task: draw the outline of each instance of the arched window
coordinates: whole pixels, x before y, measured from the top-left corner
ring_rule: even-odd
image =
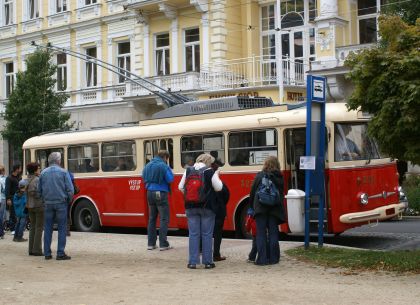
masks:
[[[302,16],[299,14],[295,12],[292,12],[287,14],[282,18],[281,23],[281,27],[282,29],[295,27],[304,25],[304,21]]]

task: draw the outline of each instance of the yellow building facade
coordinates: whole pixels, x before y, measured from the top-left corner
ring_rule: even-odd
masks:
[[[377,42],[377,17],[383,4],[380,0],[279,0],[275,1],[219,0],[0,0],[0,113],[3,111],[14,85],[16,72],[25,69],[25,58],[34,51],[31,41],[41,44],[48,43],[94,57],[130,71],[165,89],[183,94],[194,100],[237,95],[271,97],[275,103],[295,103],[306,99],[306,75],[309,73],[328,76],[328,102],[344,101],[351,91],[351,86],[344,78],[344,61],[349,52],[370,46]],[[65,106],[65,111],[71,112],[71,120],[77,129],[85,129],[137,122],[164,107],[161,100],[144,88],[94,64],[57,51],[53,56],[57,66],[57,89],[68,92],[70,97]],[[3,159],[7,158],[7,148],[3,153]]]

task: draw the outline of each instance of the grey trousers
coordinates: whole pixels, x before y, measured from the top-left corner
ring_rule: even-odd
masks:
[[[44,207],[39,207],[37,208],[30,208],[29,211],[30,224],[29,239],[29,248],[28,250],[29,254],[42,254],[42,239],[44,220]]]

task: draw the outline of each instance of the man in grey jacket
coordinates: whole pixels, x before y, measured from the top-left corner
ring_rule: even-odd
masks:
[[[58,152],[52,152],[48,158],[49,167],[42,171],[39,180],[38,191],[43,200],[45,205],[44,212],[44,251],[45,259],[49,260],[52,258],[51,249],[51,243],[53,231],[53,227],[54,219],[56,219],[58,224],[58,235],[57,260],[68,260],[72,258],[64,252],[66,241],[67,217],[67,206],[71,199],[74,193],[74,189],[68,171],[60,167],[61,161],[61,154]]]

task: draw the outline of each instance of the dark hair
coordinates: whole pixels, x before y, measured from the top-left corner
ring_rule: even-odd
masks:
[[[164,158],[169,159],[170,155],[168,151],[166,150],[160,150],[158,153],[158,157],[162,158],[162,159]]]
[[[27,170],[29,174],[33,175],[37,170],[40,166],[38,163],[32,162],[34,163],[30,163],[26,165],[26,170]]]
[[[12,168],[12,172],[14,172],[19,169],[21,168],[21,164],[19,163],[15,164],[14,164]]]

